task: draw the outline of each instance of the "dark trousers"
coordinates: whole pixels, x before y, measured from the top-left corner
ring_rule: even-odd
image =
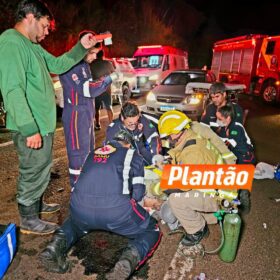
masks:
[[[26,206],[30,206],[40,199],[44,193],[48,185],[50,178],[50,172],[52,165],[52,156],[53,136],[53,132],[47,135],[42,137],[43,143],[41,149],[31,149],[26,146],[26,137],[22,136],[19,132],[13,132],[12,137],[14,144],[18,154],[19,162],[19,174],[17,186],[17,199],[18,203]]]
[[[237,159],[237,164],[256,164],[256,159],[253,151],[246,151],[248,152],[240,153],[236,153]]]
[[[117,218],[116,214],[119,210],[113,208],[109,209],[101,208],[92,210],[87,214],[82,213],[81,209],[71,209],[70,217],[65,221],[61,227],[66,236],[68,247],[68,249],[77,241],[82,237],[91,231],[96,230],[105,230],[130,238],[129,245],[136,247],[141,258],[140,264],[155,250],[160,240],[161,235],[156,220],[145,213],[143,211],[147,212],[138,204],[136,212],[132,209],[121,216]]]
[[[70,184],[72,188],[79,176],[81,168],[87,156],[94,148],[94,132],[93,119],[95,113],[93,107],[93,100],[89,98],[86,105],[73,106],[64,108],[62,117],[63,123],[66,146],[69,165]]]

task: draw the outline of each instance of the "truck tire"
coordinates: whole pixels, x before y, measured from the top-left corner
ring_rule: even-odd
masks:
[[[267,82],[269,83],[265,83],[262,89],[262,97],[265,102],[270,104],[275,103],[277,94],[277,90],[275,86],[272,82]]]
[[[128,101],[131,97],[131,91],[128,85],[123,85],[122,88],[122,92],[123,96],[122,94],[123,102],[124,102]]]

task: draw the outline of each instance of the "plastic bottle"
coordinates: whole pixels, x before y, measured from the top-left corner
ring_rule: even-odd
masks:
[[[225,238],[224,243],[219,253],[219,256],[222,261],[227,262],[231,262],[235,259],[239,241],[240,230],[241,226],[241,219],[239,215],[237,214],[226,214],[224,218],[223,226],[224,236]]]

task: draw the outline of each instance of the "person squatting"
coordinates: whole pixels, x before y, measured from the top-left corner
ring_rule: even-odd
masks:
[[[219,210],[219,205],[214,195],[202,193],[197,190],[189,190],[183,195],[181,189],[168,193],[167,201],[158,203],[146,199],[145,195],[147,191],[144,182],[144,172],[145,160],[144,155],[135,145],[134,129],[127,129],[129,125],[136,128],[140,121],[140,111],[135,103],[126,102],[121,110],[127,111],[130,107],[134,113],[128,116],[130,123],[124,123],[125,117],[118,119],[119,124],[115,132],[110,134],[110,138],[105,145],[89,153],[77,181],[74,186],[70,202],[70,215],[56,231],[52,240],[40,255],[44,267],[49,271],[63,273],[69,270],[70,262],[67,258],[67,252],[79,239],[91,231],[101,229],[128,237],[130,241],[112,270],[106,275],[106,279],[127,279],[149,257],[159,244],[161,234],[156,220],[141,205],[145,207],[156,207],[160,212],[163,221],[168,215],[172,215],[179,221],[185,232],[181,243],[186,246],[194,246],[210,233],[207,224],[216,224],[217,220],[213,213]],[[163,138],[169,142],[169,155],[173,164],[216,164],[225,163],[232,164],[236,162],[236,157],[228,148],[219,136],[208,127],[192,120],[183,113],[178,111],[170,111],[163,114],[158,121],[157,137]],[[163,159],[162,155],[156,154],[149,161],[154,164],[162,163]],[[142,125],[150,128],[148,119]],[[144,146],[149,151],[150,145]]]

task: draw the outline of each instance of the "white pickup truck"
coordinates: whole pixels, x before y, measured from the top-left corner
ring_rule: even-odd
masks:
[[[127,100],[131,97],[131,92],[136,88],[137,82],[136,76],[136,72],[128,58],[110,58],[112,59],[108,59],[112,63],[116,73],[117,73],[119,78],[115,81],[113,82],[111,86],[111,91],[114,104],[115,103],[121,103]]]
[[[113,82],[111,86],[111,91],[114,104],[115,103],[121,103],[127,100],[131,97],[131,92],[136,86],[137,81],[136,78],[136,74],[134,69],[129,59],[125,58],[108,58],[107,60],[111,62],[115,70],[118,75],[118,79]],[[63,108],[63,90],[57,75],[53,75],[52,78],[56,96],[56,102],[59,107]]]

